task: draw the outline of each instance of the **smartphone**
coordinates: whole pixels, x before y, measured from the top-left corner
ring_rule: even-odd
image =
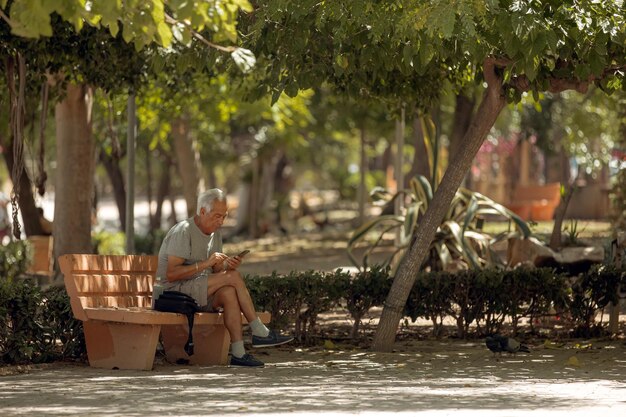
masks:
[[[241,252],[236,256],[239,257],[240,259],[247,255],[250,251],[251,250],[245,250]]]

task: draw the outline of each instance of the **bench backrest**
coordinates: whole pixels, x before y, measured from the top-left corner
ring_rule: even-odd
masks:
[[[544,185],[540,185],[518,186],[515,190],[513,198],[513,202],[527,201],[532,200],[547,200],[550,202],[558,203],[560,199],[560,183],[549,183]]]
[[[53,240],[53,236],[31,236],[27,238],[31,245],[33,253],[33,261],[26,271],[27,273],[51,276],[54,271],[53,266],[52,258]]]
[[[131,255],[106,255],[68,254],[59,257],[59,264],[64,277],[64,281],[74,315],[78,320],[88,320],[83,310],[87,307],[150,307],[153,286],[158,260],[157,256]]]

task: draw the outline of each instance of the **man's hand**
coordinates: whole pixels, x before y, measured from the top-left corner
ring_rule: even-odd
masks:
[[[242,260],[239,256],[234,256],[236,257],[229,257],[224,261],[225,270],[236,270],[239,266],[241,264]]]
[[[226,269],[227,261],[230,258],[226,254],[218,252],[213,252],[208,259],[209,266],[211,266],[213,272],[218,272]]]

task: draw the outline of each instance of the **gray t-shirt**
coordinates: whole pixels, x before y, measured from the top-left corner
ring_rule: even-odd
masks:
[[[158,266],[156,274],[157,282],[163,283],[167,282],[166,274],[168,263],[168,256],[174,256],[186,259],[184,264],[188,265],[208,259],[213,252],[222,252],[222,238],[221,233],[217,231],[209,235],[204,234],[195,223],[193,217],[178,223],[169,230],[162,243],[158,257]],[[190,277],[191,280],[203,273],[201,272]]]

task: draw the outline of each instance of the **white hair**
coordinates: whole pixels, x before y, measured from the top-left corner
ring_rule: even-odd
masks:
[[[210,212],[212,210],[214,201],[226,202],[226,195],[222,189],[214,188],[200,194],[197,201],[197,209],[196,211],[199,216],[202,208]]]

